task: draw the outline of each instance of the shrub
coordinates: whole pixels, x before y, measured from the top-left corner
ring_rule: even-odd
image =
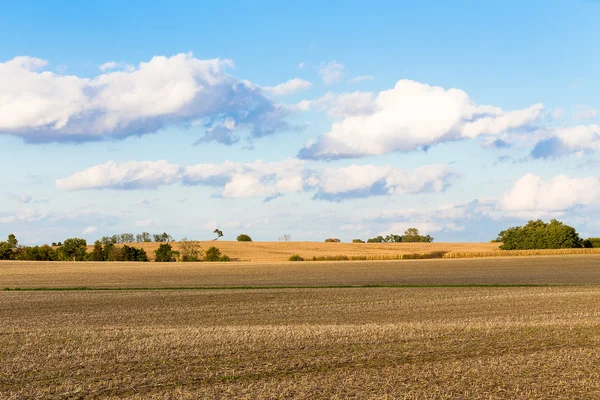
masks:
[[[186,262],[196,262],[201,260],[202,256],[203,250],[199,242],[195,241],[188,240],[187,238],[183,238],[180,243],[180,247],[181,261]]]
[[[146,253],[144,249],[124,245],[121,250],[121,261],[128,261],[145,262],[149,261]]]
[[[250,236],[246,234],[241,234],[237,237],[237,241],[248,242],[252,242],[252,240]]]
[[[223,255],[219,260],[219,261],[224,262],[226,262],[231,261],[230,257],[226,255]]]
[[[222,256],[221,252],[217,247],[213,246],[212,246],[205,251],[205,258],[204,256],[205,261],[220,261],[220,260]]]
[[[339,243],[340,241],[340,239],[336,238],[328,238],[324,241],[327,242],[332,242]]]
[[[363,240],[359,239],[354,239],[353,238],[352,243],[365,243]]]
[[[304,261],[304,258],[297,254],[292,254],[294,255],[290,256],[289,261]]]
[[[600,238],[588,238],[587,240],[589,243],[589,247],[596,248],[600,248]]]
[[[174,253],[170,244],[162,243],[164,244],[160,244],[159,248],[155,251],[156,258],[155,259],[156,262],[174,262],[175,260]]]

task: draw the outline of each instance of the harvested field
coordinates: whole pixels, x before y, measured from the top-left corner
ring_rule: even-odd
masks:
[[[318,398],[390,399],[395,398],[470,398],[495,399],[600,398],[600,255],[556,256],[395,261],[283,263],[81,263],[0,262],[0,288],[46,288],[42,290],[0,291],[0,398],[15,399],[43,398],[56,399],[105,398],[156,399],[237,398],[253,399]],[[347,287],[380,284],[388,287]]]
[[[600,284],[600,255],[568,255],[564,256],[511,257],[501,258],[382,261],[288,262],[278,263],[162,263],[24,262],[9,261],[0,263],[0,288],[62,288],[77,287],[100,288],[126,288],[151,287],[158,288],[181,287],[267,287],[391,285],[423,285],[558,284]]]
[[[454,252],[474,252],[486,254],[498,249],[500,243],[340,243],[296,242],[248,242],[226,241],[203,241],[199,244],[205,249],[215,245],[225,254],[237,261],[267,262],[276,261],[287,261],[292,254],[299,254],[306,258],[311,258],[315,256],[332,256],[345,255],[349,257],[358,256],[365,256],[371,258],[392,258],[402,254],[421,253],[428,253],[437,251]],[[134,243],[130,245],[141,248],[147,252],[150,259],[154,260],[154,250],[158,249],[159,243],[150,242],[146,243]],[[172,242],[173,248],[179,251],[179,242]],[[88,246],[91,251],[92,246]]]
[[[99,398],[165,399],[230,398],[380,398],[540,398],[600,398],[600,287],[586,287],[498,287],[215,290],[19,292],[0,292],[0,397],[10,399],[41,398],[56,399]]]

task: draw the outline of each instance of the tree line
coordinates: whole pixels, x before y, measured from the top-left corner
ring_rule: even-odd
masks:
[[[9,234],[7,241],[0,242],[0,260],[37,261],[92,261],[99,262],[108,261],[131,262],[148,262],[149,258],[145,250],[125,244],[115,243],[111,240],[96,240],[91,250],[88,252],[86,239],[72,238],[67,239],[58,246],[43,245],[39,246],[20,246],[14,234]],[[198,261],[230,261],[229,257],[225,255],[216,247],[212,246],[204,250],[198,241],[193,241],[183,238],[179,244],[181,250],[175,251],[169,243],[161,243],[155,251],[155,262],[168,262],[183,261],[187,262]]]
[[[367,240],[367,243],[388,243],[411,242],[425,242],[430,243],[434,241],[433,237],[429,235],[420,235],[418,228],[408,228],[403,235],[393,234],[389,234],[385,237],[381,236],[382,235]],[[358,240],[352,242],[363,242],[358,239]]]

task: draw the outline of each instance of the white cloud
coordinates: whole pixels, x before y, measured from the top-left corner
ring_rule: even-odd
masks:
[[[392,194],[397,195],[430,192],[442,192],[449,187],[456,174],[444,165],[433,165],[422,167],[412,171],[400,170],[390,167],[370,165],[350,165],[352,166],[337,169],[329,168],[316,172],[310,183],[319,190],[314,197],[327,200],[338,201],[347,199]]]
[[[136,221],[136,226],[141,227],[147,227],[152,226],[153,222],[153,220],[151,219],[143,219],[145,220],[140,220]]]
[[[296,105],[295,109],[302,111],[314,110],[321,111],[327,111],[330,116],[335,117],[347,117],[361,115],[369,115],[374,113],[377,109],[373,93],[357,91],[353,93],[339,94],[335,94],[330,92],[319,98],[312,100],[303,100]]]
[[[321,64],[318,72],[321,78],[326,85],[334,84],[340,82],[344,74],[345,69],[344,65],[335,61],[331,61],[328,63],[323,63]]]
[[[97,232],[98,228],[95,226],[88,226],[83,230],[82,234],[86,235],[91,234]]]
[[[374,80],[374,77],[370,75],[361,75],[363,76],[358,76],[348,80],[348,83],[356,83],[364,81],[369,81]]]
[[[122,62],[119,63],[112,61],[103,64],[99,66],[99,69],[104,72],[105,71],[113,70],[118,69],[123,69],[129,72],[130,72],[136,69],[133,65]]]
[[[10,224],[18,222],[33,222],[42,220],[48,217],[49,213],[37,211],[30,209],[23,209],[25,210],[20,210],[13,214],[9,215],[0,216],[0,223]]]
[[[380,92],[374,99],[374,112],[349,115],[344,119],[332,125],[331,131],[321,136],[301,150],[299,157],[306,159],[327,159],[348,158],[384,154],[398,151],[407,152],[426,148],[436,143],[467,138],[474,138],[480,135],[497,135],[507,131],[526,127],[534,123],[542,114],[543,108],[540,103],[525,109],[507,112],[497,107],[476,105],[463,90],[455,89],[445,89],[407,80],[401,80],[390,90]]]
[[[95,78],[86,78],[58,75],[44,69],[47,64],[45,60],[24,56],[15,58],[0,64],[0,134],[17,135],[29,142],[73,141],[77,142],[110,138],[117,139],[151,133],[170,125],[186,126],[195,122],[210,128],[220,127],[225,119],[235,120],[236,128],[248,131],[254,138],[287,129],[287,124],[282,120],[288,114],[285,109],[272,103],[263,96],[259,88],[248,82],[237,79],[223,72],[233,64],[228,60],[202,60],[194,58],[191,54],[178,54],[171,57],[157,56],[146,62],[142,62],[135,68],[103,73]],[[106,63],[103,68],[118,67],[117,63]]]
[[[263,87],[263,90],[268,93],[279,96],[282,96],[290,94],[310,88],[312,86],[310,82],[299,78],[294,78],[278,85],[271,87]]]
[[[115,69],[120,65],[116,62],[112,61],[111,62],[107,62],[99,66],[99,68],[101,71],[105,71]]]
[[[299,69],[303,69],[306,65],[306,63],[304,62],[300,62],[297,67]]]
[[[545,133],[547,137],[536,144],[530,154],[535,158],[554,158],[576,153],[580,153],[600,150],[600,125],[578,125],[580,126],[564,127],[549,130]]]
[[[181,177],[181,168],[177,165],[170,164],[164,160],[159,161],[129,162],[117,164],[113,161],[98,165],[92,167],[75,173],[65,178],[56,180],[56,188],[60,190],[75,190],[104,188],[123,189],[155,188],[161,185],[167,185],[177,182]]]
[[[578,121],[583,120],[593,120],[597,118],[599,114],[598,110],[589,106],[583,105],[577,105],[575,108],[573,115],[572,115],[574,119]]]
[[[158,161],[132,162],[117,164],[112,161],[89,168],[57,181],[56,185],[59,190],[107,189],[146,189],[181,182],[186,185],[201,185],[218,188],[220,196],[227,198],[262,197],[272,199],[286,193],[316,192],[314,198],[332,201],[340,201],[348,199],[384,195],[395,195],[445,191],[457,175],[445,165],[430,165],[411,171],[402,170],[387,166],[357,165],[341,168],[308,168],[305,161],[294,159],[287,159],[276,162],[268,162],[236,163],[228,161],[222,164],[200,164],[187,167],[171,164],[164,160]]]
[[[576,206],[585,206],[590,205],[600,200],[600,179],[593,177],[576,178],[565,175],[559,175],[550,180],[546,180],[533,174],[527,174],[515,182],[512,188],[506,192],[500,202],[501,209],[513,215],[526,216],[541,216],[550,213],[562,212]]]

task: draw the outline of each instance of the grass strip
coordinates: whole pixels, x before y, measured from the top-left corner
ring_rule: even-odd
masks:
[[[289,289],[341,289],[364,288],[466,288],[470,288],[487,287],[491,288],[516,287],[559,287],[600,286],[597,284],[396,284],[385,285],[369,284],[367,285],[333,285],[311,286],[293,286],[289,285],[277,286],[219,286],[173,287],[62,287],[58,288],[46,287],[18,288],[20,287],[10,288],[8,287],[1,290],[7,292],[23,292],[56,291],[60,292],[67,291],[162,291],[195,290],[199,291],[218,290],[256,290]]]

